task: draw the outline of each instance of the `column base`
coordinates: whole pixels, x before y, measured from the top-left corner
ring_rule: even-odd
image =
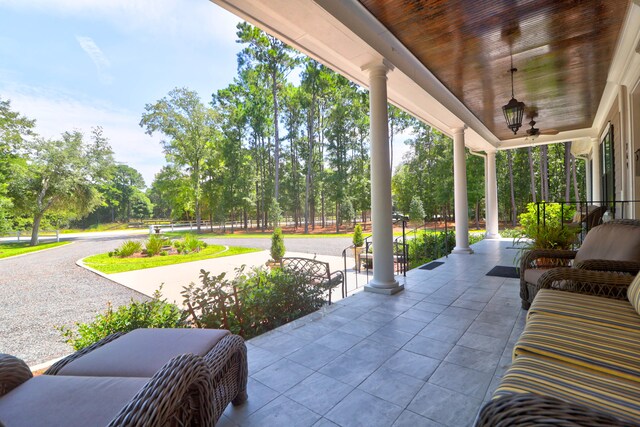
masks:
[[[485,235],[485,239],[500,239],[501,237],[499,233],[486,233]]]
[[[454,254],[472,254],[475,252],[470,248],[461,248],[455,247],[452,251],[451,253]]]
[[[387,295],[392,295],[404,290],[404,285],[395,280],[391,283],[387,282],[380,283],[372,279],[368,284],[364,286],[364,291]]]

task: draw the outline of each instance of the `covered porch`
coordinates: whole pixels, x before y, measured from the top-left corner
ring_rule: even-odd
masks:
[[[523,329],[526,312],[520,309],[519,279],[486,276],[495,265],[512,266],[517,252],[510,239],[481,241],[473,246],[474,256],[454,255],[439,259],[443,264],[431,270],[413,269],[401,281],[405,288],[404,292],[389,296],[366,292],[359,292],[327,308],[247,342],[249,367],[248,402],[240,407],[228,406],[218,426],[354,426],[471,426],[483,403],[487,401],[510,363],[513,344]]]

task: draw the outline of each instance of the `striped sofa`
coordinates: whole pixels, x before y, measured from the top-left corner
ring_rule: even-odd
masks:
[[[518,424],[525,419],[504,421],[502,417],[514,407],[522,408],[522,396],[529,394],[534,401],[544,401],[544,405],[532,404],[518,416],[535,417],[537,412],[548,419],[562,420],[567,413],[567,404],[573,405],[573,414],[584,414],[587,410],[599,413],[618,421],[620,425],[639,425],[640,420],[640,275],[628,278],[627,300],[619,300],[555,289],[541,289],[531,304],[525,328],[513,349],[513,363],[502,379],[491,401],[483,409],[477,425],[505,425]],[[595,277],[605,285],[608,277],[619,286],[620,276],[612,273],[593,272]],[[557,402],[558,411],[548,410],[549,401]],[[600,425],[604,424],[578,423],[565,425]],[[618,425],[610,421],[603,425]]]

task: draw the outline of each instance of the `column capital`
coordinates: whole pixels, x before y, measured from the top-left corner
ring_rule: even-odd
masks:
[[[465,123],[464,125],[456,127],[451,128],[450,130],[453,135],[460,134],[464,134],[464,132],[467,128],[467,126]]]
[[[361,68],[362,71],[368,71],[372,75],[378,74],[379,75],[385,75],[389,72],[394,70],[396,68],[389,61],[384,58],[380,58],[371,61],[363,65]]]

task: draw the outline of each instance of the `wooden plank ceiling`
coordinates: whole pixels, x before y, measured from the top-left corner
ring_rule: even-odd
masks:
[[[536,128],[562,131],[591,127],[603,92],[614,51],[629,4],[627,0],[358,0],[501,140],[527,135],[527,115],[537,111]],[[511,99],[511,86],[509,73],[511,57],[518,71],[514,75],[515,97],[527,106],[523,126],[515,137],[506,125],[501,107]]]

